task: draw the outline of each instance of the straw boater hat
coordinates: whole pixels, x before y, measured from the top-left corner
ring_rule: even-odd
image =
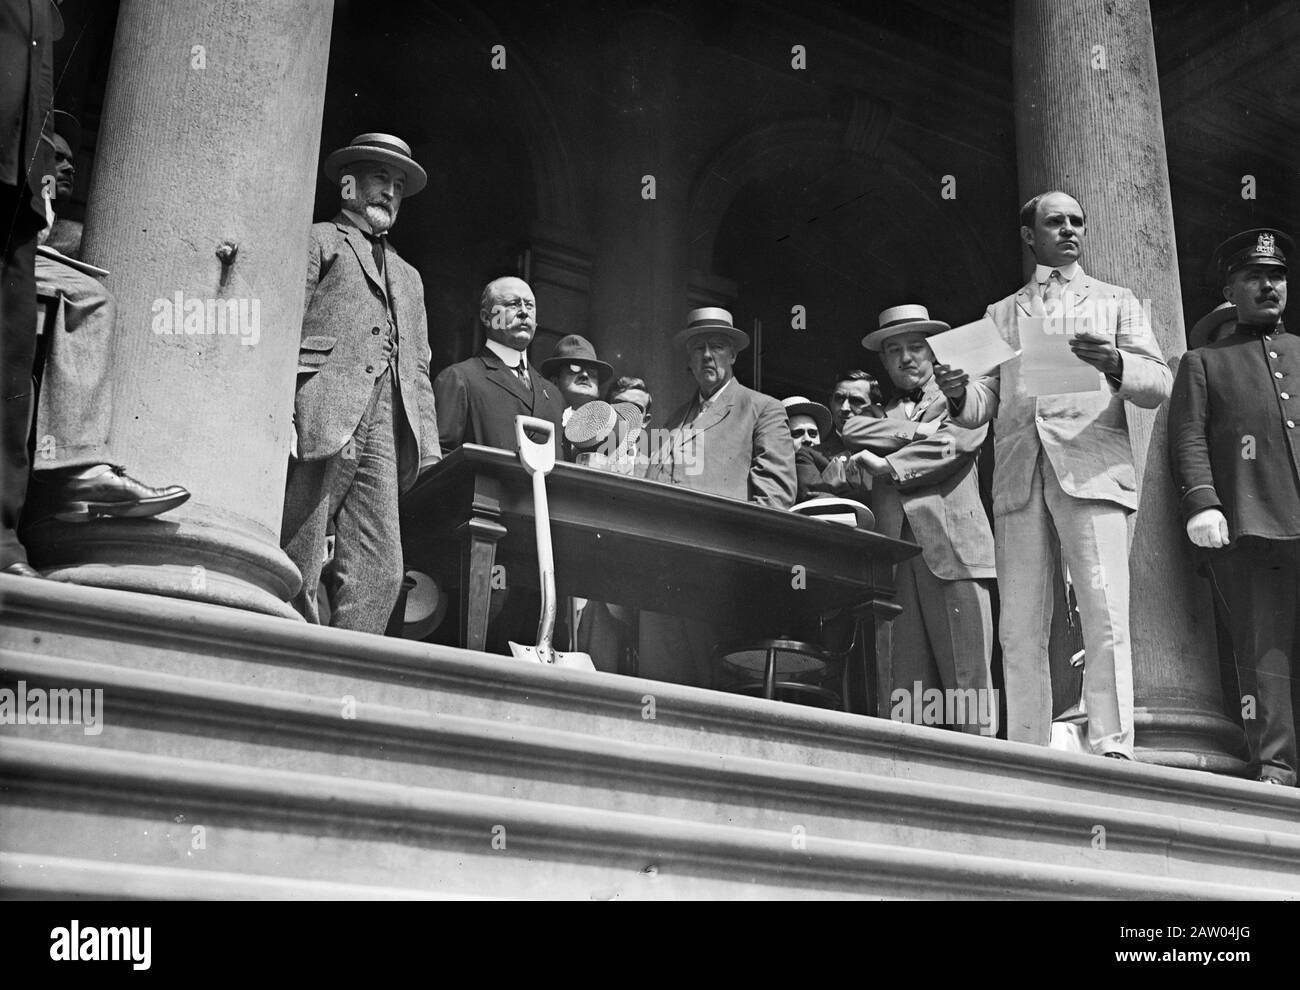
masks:
[[[80,149],[82,129],[78,119],[73,115],[65,111],[55,109],[50,111],[51,122],[54,133],[64,138],[73,154],[76,155]]]
[[[593,346],[584,336],[571,334],[559,339],[551,356],[542,362],[540,369],[544,377],[550,378],[552,374],[565,364],[574,363],[593,365],[597,367],[599,384],[602,388],[614,371],[613,367],[607,363],[598,359]]]
[[[931,320],[926,307],[919,305],[900,305],[880,312],[878,329],[866,335],[862,340],[862,346],[868,350],[881,351],[885,340],[900,334],[918,332],[928,336],[949,330],[949,324],[939,321]]]
[[[706,307],[693,310],[687,315],[687,327],[674,335],[673,342],[676,348],[689,348],[690,340],[702,334],[720,334],[729,338],[738,352],[748,347],[750,340],[746,333],[734,327],[732,314],[725,309],[714,307]]]
[[[824,437],[828,437],[831,425],[831,416],[828,408],[801,396],[792,396],[781,401],[790,419],[797,415],[804,415],[813,418],[820,432]]]
[[[411,149],[404,141],[392,135],[373,132],[359,135],[347,146],[332,152],[326,159],[323,167],[324,175],[333,182],[338,182],[344,168],[353,163],[366,161],[381,162],[400,168],[406,175],[403,197],[408,198],[420,192],[427,184],[427,173],[411,156]]]
[[[1187,346],[1189,350],[1203,346],[1210,342],[1214,333],[1222,324],[1235,322],[1237,315],[1237,309],[1233,303],[1225,301],[1196,322],[1189,332]]]

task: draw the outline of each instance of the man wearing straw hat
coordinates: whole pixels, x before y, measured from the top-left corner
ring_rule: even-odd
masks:
[[[796,493],[795,449],[784,407],[774,398],[747,388],[734,378],[733,368],[737,353],[749,345],[748,335],[734,327],[731,314],[722,308],[700,308],[688,313],[687,326],[673,337],[674,348],[684,352],[699,390],[671,415],[666,425],[666,439],[652,452],[647,479],[785,510],[794,504]],[[647,677],[699,686],[711,686],[713,677],[710,659],[712,649],[727,633],[710,624],[647,612],[642,614],[640,674]]]
[[[923,553],[896,565],[897,602],[904,611],[891,623],[881,625],[877,637],[877,677],[880,714],[911,722],[919,712],[925,721],[970,733],[996,734],[998,706],[992,692],[991,663],[993,637],[990,580],[995,576],[993,534],[979,494],[978,458],[988,427],[961,428],[950,421],[947,401],[933,378],[934,356],[925,338],[950,329],[947,323],[930,319],[924,305],[902,305],[881,312],[877,329],[863,337],[863,347],[879,353],[897,394],[885,407],[885,418],[851,417],[841,431],[854,465],[872,477],[871,505],[879,533],[919,543]],[[932,710],[921,704],[936,690],[955,700],[938,718],[925,718]]]
[[[328,527],[334,525],[336,552],[324,575],[332,626],[383,634],[404,577],[398,515],[398,495],[413,484],[419,471],[441,459],[429,368],[430,354],[422,283],[419,274],[386,243],[403,198],[419,193],[428,178],[404,141],[388,134],[366,133],[330,155],[323,166],[327,177],[341,186],[342,211],[330,221],[312,225],[295,409],[295,448],[289,467],[281,538],[284,549],[303,575],[303,585],[293,604],[309,621],[320,622],[317,594]]]

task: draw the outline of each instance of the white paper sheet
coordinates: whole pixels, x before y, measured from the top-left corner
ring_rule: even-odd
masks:
[[[1003,339],[992,320],[983,319],[927,338],[937,362],[965,371],[973,378],[989,374],[998,366],[1014,358],[1017,354]]]
[[[1022,318],[1018,322],[1021,350],[1020,379],[1028,395],[1043,396],[1095,392],[1104,388],[1101,372],[1075,356],[1068,343],[1077,333],[1087,334],[1092,322],[1085,318],[1064,317],[1050,318]]]

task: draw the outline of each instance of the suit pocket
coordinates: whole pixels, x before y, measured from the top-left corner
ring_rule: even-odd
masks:
[[[317,371],[326,364],[337,340],[334,336],[317,335],[304,338],[300,344],[298,374],[309,374]]]

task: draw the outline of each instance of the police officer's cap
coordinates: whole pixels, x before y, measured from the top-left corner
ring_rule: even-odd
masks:
[[[1279,230],[1268,228],[1259,228],[1241,232],[1222,242],[1214,252],[1212,264],[1214,270],[1224,282],[1233,272],[1250,265],[1272,265],[1287,269],[1287,258],[1296,256],[1294,239]]]

